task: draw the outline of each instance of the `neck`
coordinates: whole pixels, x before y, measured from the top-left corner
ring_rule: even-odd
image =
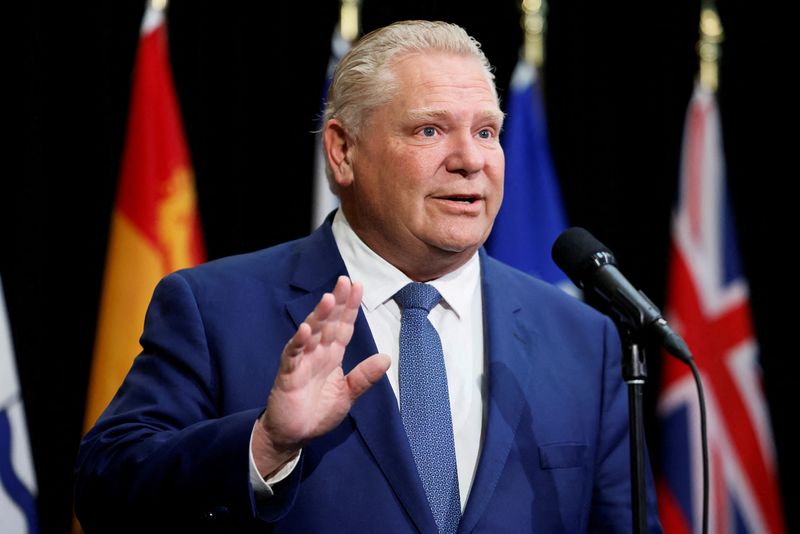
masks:
[[[362,242],[374,252],[415,282],[426,282],[437,279],[458,269],[469,261],[478,250],[474,249],[459,251],[444,250],[421,242],[415,247],[410,247],[386,240],[384,236],[368,225],[358,224],[358,218],[351,215],[346,209],[342,209],[342,213],[351,229]]]

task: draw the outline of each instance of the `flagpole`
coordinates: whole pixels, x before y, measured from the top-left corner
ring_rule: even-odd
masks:
[[[724,37],[723,29],[714,5],[712,1],[705,1],[701,10],[700,25],[700,38],[697,45],[697,51],[699,59],[699,84],[706,90],[713,93],[717,91],[719,83],[719,60],[721,53],[720,45]]]
[[[523,52],[525,61],[534,66],[537,70],[541,69],[544,63],[544,59],[545,51],[544,42],[546,26],[546,17],[547,5],[546,0],[523,0],[521,4],[522,15],[522,25],[524,32],[524,45]]]
[[[360,0],[341,0],[340,17],[339,26],[341,36],[351,45],[358,37],[360,33]]]

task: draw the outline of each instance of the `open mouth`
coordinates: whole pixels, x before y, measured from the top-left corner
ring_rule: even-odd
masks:
[[[472,204],[480,200],[480,197],[471,195],[455,195],[451,196],[438,197],[441,198],[439,199],[455,202],[466,204]]]

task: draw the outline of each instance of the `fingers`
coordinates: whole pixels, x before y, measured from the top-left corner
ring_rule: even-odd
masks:
[[[343,346],[347,344],[352,336],[354,323],[357,317],[363,293],[363,286],[359,283],[352,283],[348,277],[340,275],[332,292],[324,294],[315,308],[298,328],[294,336],[289,340],[284,348],[281,367],[284,372],[292,370],[295,366],[297,357],[305,353],[313,352],[320,345],[326,347],[337,341]]]
[[[391,362],[390,357],[384,354],[376,354],[362,361],[347,374],[345,378],[350,392],[351,401],[354,401],[382,378],[390,367]]]
[[[282,372],[289,372],[293,369],[297,362],[297,357],[302,354],[310,343],[312,335],[310,326],[306,323],[302,323],[294,335],[290,339],[285,346],[280,361],[280,368]]]
[[[326,294],[314,310],[306,319],[312,331],[312,341],[327,345],[337,341],[343,344],[348,343],[352,333],[352,328],[357,316],[363,292],[362,284],[352,283],[346,276],[340,276],[331,294]]]

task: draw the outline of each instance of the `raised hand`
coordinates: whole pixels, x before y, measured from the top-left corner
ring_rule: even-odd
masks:
[[[342,361],[345,348],[351,339],[363,291],[359,283],[352,284],[347,277],[341,276],[332,293],[326,293],[286,345],[282,353],[279,370],[269,395],[266,409],[255,428],[253,436],[253,455],[259,471],[264,476],[275,471],[293,457],[306,442],[329,431],[338,425],[347,414],[355,400],[382,377],[389,368],[390,360],[387,355],[375,354],[362,361],[345,376],[342,369]]]

